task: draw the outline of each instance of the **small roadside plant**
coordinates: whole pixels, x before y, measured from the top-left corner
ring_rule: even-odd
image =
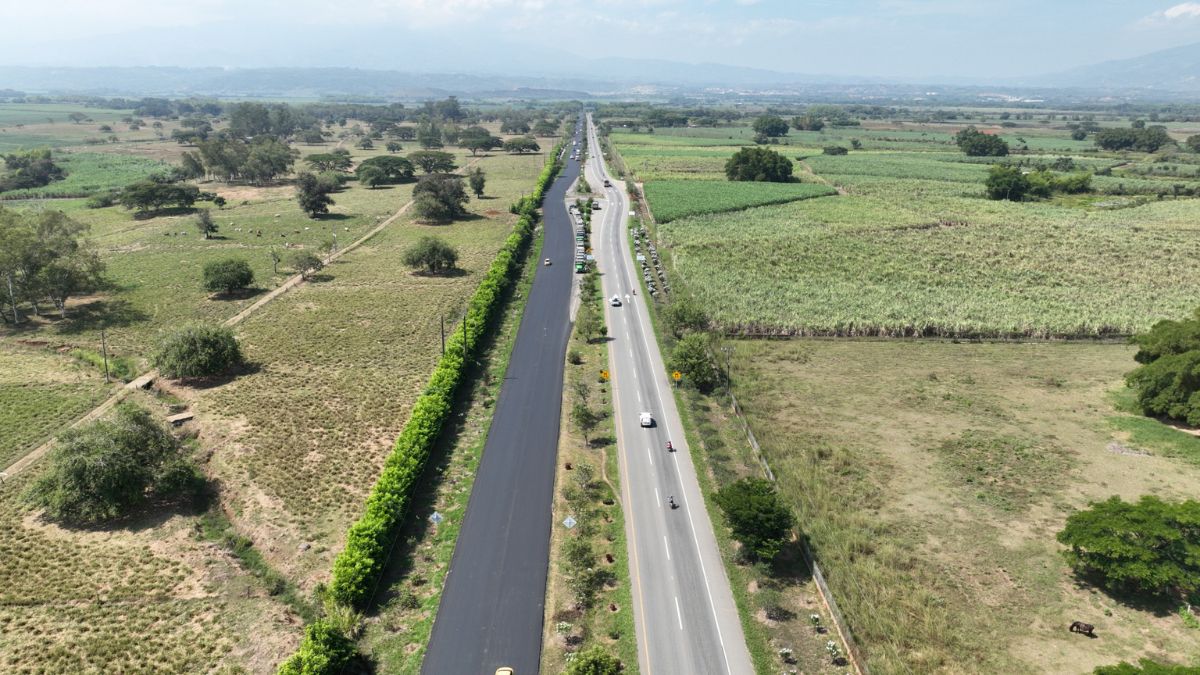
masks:
[[[218,375],[242,363],[243,359],[238,343],[230,328],[201,324],[189,324],[167,334],[159,342],[151,361],[163,376],[172,379],[202,378]]]

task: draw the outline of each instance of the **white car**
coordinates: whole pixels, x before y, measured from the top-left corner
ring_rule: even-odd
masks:
[[[641,427],[652,427],[654,424],[654,420],[650,412],[641,412],[639,418],[639,422]]]
[[[610,305],[614,307],[620,307],[622,304],[620,297],[614,294],[610,300]]]

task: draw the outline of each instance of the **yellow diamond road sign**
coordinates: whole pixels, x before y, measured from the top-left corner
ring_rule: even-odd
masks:
[[[609,371],[607,370],[602,370],[600,374],[601,378],[605,380],[609,380]]]
[[[679,381],[682,377],[682,373],[676,370],[676,371],[672,372],[672,377],[675,381]]]

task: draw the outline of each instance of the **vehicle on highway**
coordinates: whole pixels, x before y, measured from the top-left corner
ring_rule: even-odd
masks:
[[[545,258],[543,262],[544,266],[550,266],[552,263],[550,258]]]
[[[678,505],[674,499],[673,495],[669,497],[668,502],[671,509],[675,509],[678,508]]]
[[[592,210],[600,210],[601,206],[599,202],[594,201],[592,205]]]
[[[668,440],[666,443],[666,449],[669,451],[673,452],[674,450],[672,442]]]
[[[603,184],[606,187],[612,187],[612,182],[608,179],[604,179]]]
[[[614,294],[610,300],[610,305],[614,307],[620,307],[622,304],[620,297]]]
[[[642,412],[639,416],[639,423],[641,427],[652,427],[654,424],[654,420],[652,414],[649,412]]]

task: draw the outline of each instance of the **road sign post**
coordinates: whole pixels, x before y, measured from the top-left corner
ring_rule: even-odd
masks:
[[[671,373],[671,376],[674,382],[677,388],[682,377],[682,373],[677,370]]]

